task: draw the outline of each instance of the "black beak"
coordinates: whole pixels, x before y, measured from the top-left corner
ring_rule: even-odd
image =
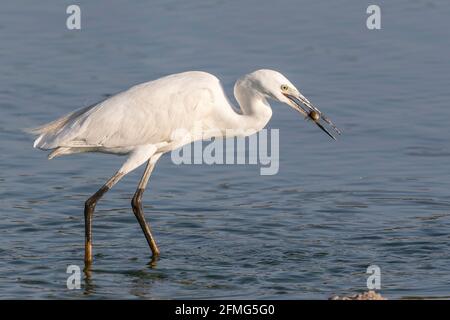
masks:
[[[336,140],[336,138],[323,126],[320,122],[316,121],[313,122],[329,136],[334,140]]]
[[[322,121],[329,125],[334,131],[336,133],[339,135],[341,134],[340,130],[318,109],[314,105],[301,95],[297,97],[293,95],[288,94],[284,94],[288,99],[292,101],[295,106],[294,108],[301,113],[308,119],[312,120],[318,127],[334,140],[337,140],[330,132],[321,122]]]

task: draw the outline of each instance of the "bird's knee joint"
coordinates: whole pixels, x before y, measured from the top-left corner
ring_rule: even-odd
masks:
[[[141,197],[142,199],[143,190],[142,189],[138,189],[134,195],[131,201],[131,204],[132,208],[137,209],[141,207],[141,202],[142,204]]]
[[[134,196],[131,201],[131,204],[132,208],[136,209],[141,207],[141,198],[136,196]]]
[[[96,202],[94,199],[90,198],[87,201],[86,199],[85,205],[85,209],[89,209],[91,210],[95,208]]]

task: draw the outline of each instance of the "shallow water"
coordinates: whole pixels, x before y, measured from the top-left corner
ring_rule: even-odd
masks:
[[[366,268],[373,263],[381,267],[382,294],[389,298],[450,297],[449,233],[450,221],[449,137],[450,33],[450,4],[446,1],[378,1],[382,9],[382,31],[369,31],[365,25],[367,1],[320,2],[316,1],[238,2],[216,0],[202,3],[167,1],[152,4],[145,1],[110,1],[108,5],[79,0],[82,11],[82,30],[70,31],[65,28],[66,4],[55,1],[16,1],[2,4],[0,14],[0,240],[0,298],[234,298],[293,299],[320,298],[366,290]],[[276,176],[261,176],[255,165],[174,165],[168,155],[160,160],[144,199],[146,213],[162,251],[161,259],[150,264],[149,249],[128,204],[143,168],[129,174],[99,203],[94,219],[94,264],[88,277],[83,278],[81,291],[66,289],[67,265],[83,265],[83,203],[120,165],[124,158],[92,154],[79,155],[47,161],[45,153],[32,150],[32,138],[20,129],[36,126],[140,82],[183,70],[206,70],[221,78],[229,96],[235,80],[242,74],[261,67],[279,69],[343,130],[343,136],[335,143],[288,108],[274,102],[274,115],[269,127],[280,129],[280,170]]]

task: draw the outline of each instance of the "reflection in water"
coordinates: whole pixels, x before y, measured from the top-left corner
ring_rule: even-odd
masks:
[[[85,266],[83,270],[84,272],[84,285],[83,289],[84,291],[84,295],[90,295],[94,293],[95,293],[95,285],[93,284],[92,277],[92,263],[85,263]]]
[[[152,257],[150,261],[146,263],[144,268],[137,270],[132,270],[120,271],[119,273],[123,274],[133,279],[131,281],[130,294],[137,297],[146,298],[152,298],[148,295],[150,292],[149,290],[154,281],[165,279],[164,274],[152,272],[156,267],[159,257]],[[115,270],[108,271],[103,269],[99,270],[93,270],[93,262],[87,263],[86,262],[83,270],[84,274],[84,280],[83,293],[88,296],[91,295],[96,294],[96,287],[94,283],[94,277],[100,278],[107,273],[116,274]],[[101,254],[96,255],[97,259],[102,258]]]
[[[151,269],[156,268],[158,260],[160,259],[160,256],[155,256],[153,255],[147,265],[151,268]]]

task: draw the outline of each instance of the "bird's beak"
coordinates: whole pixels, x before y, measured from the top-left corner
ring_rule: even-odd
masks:
[[[330,132],[321,122],[322,121],[330,126],[333,130],[333,131],[339,135],[341,134],[340,130],[318,109],[307,99],[303,95],[299,94],[294,94],[282,93],[287,97],[291,103],[290,104],[293,108],[302,114],[308,119],[312,120],[315,124],[329,136],[336,141],[336,138]]]

